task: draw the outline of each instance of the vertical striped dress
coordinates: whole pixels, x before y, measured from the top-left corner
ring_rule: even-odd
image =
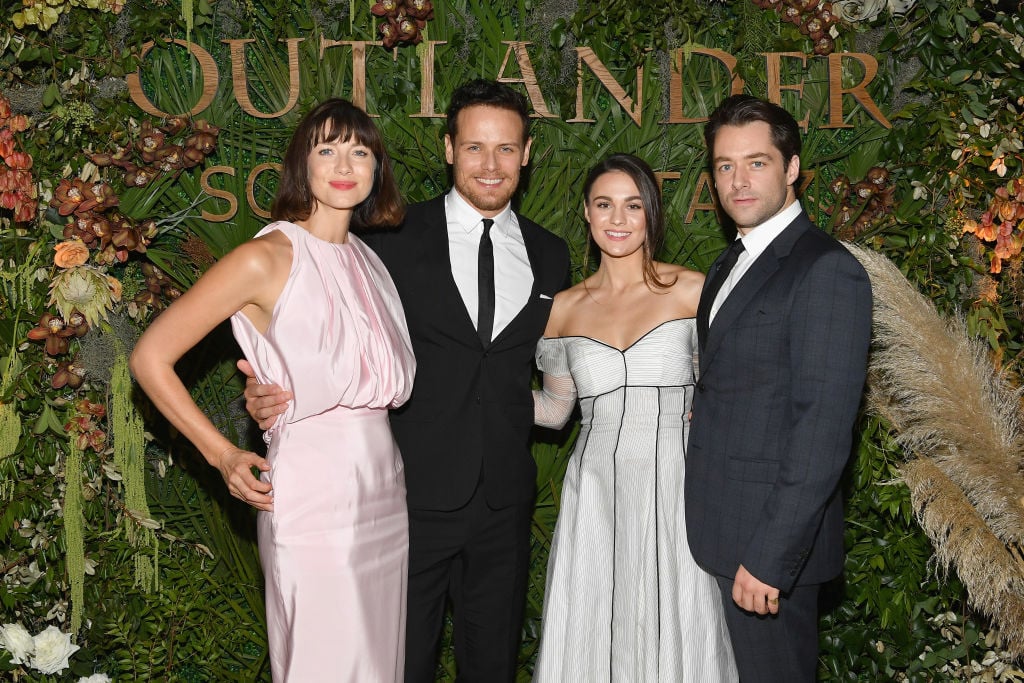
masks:
[[[683,479],[688,418],[694,387],[695,320],[691,318],[664,321],[624,350],[581,335],[540,340],[536,362],[545,375],[545,392],[538,392],[538,415],[566,413],[577,394],[582,416],[581,430],[567,469],[547,577],[540,652],[534,680],[543,683],[588,682],[654,683],[723,682],[738,680],[718,588],[713,578],[697,566],[688,549],[684,520]]]

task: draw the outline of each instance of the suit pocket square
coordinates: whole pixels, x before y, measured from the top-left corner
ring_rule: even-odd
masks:
[[[541,293],[539,296],[540,299],[545,300],[552,300],[552,297],[546,294]]]

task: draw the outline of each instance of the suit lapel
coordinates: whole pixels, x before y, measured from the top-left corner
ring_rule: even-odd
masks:
[[[725,248],[712,264],[707,273],[703,285],[702,292],[698,307],[696,324],[697,324],[699,347],[705,349],[707,340],[709,321],[709,313],[713,303],[710,299],[708,292],[708,285],[714,278],[721,266],[729,247]]]
[[[517,218],[533,276],[533,281],[530,294],[526,303],[513,318],[491,342],[492,346],[502,343],[507,340],[507,337],[515,331],[531,307],[531,305],[539,295],[539,284],[541,277],[541,265],[542,257],[538,250],[537,240],[533,238],[531,227],[526,219],[516,212]]]
[[[714,320],[707,329],[705,346],[701,351],[701,369],[708,367],[715,355],[726,331],[741,318],[751,301],[762,292],[766,283],[780,268],[784,259],[789,255],[795,243],[807,230],[813,228],[805,214],[801,213],[778,235],[750,267],[727,297],[717,312]]]
[[[423,220],[424,238],[422,242],[422,255],[429,268],[430,273],[436,274],[436,290],[419,293],[432,299],[437,307],[444,308],[438,313],[454,323],[450,330],[464,340],[478,338],[475,327],[454,278],[450,252],[444,200],[443,194],[429,209],[430,215]]]

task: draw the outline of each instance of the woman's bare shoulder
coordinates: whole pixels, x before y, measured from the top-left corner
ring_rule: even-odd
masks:
[[[704,275],[698,271],[694,270],[675,264],[670,263],[656,262],[655,265],[657,273],[662,280],[675,281],[675,284],[680,284],[684,286],[691,286],[695,284],[702,286],[704,278]]]
[[[704,275],[698,271],[674,264],[656,263],[659,278],[666,283],[671,283],[668,288],[668,292],[672,299],[677,302],[680,309],[680,316],[685,317],[695,315],[704,281]]]
[[[283,269],[290,270],[292,255],[292,243],[288,237],[279,231],[273,231],[238,245],[222,259],[221,263],[242,271],[249,275],[266,277],[271,276]]]
[[[562,336],[563,331],[570,320],[578,311],[579,306],[589,295],[585,281],[557,293],[554,299],[544,335],[546,337],[553,337]]]

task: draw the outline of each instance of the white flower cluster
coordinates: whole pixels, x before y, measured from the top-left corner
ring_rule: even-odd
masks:
[[[11,663],[28,666],[46,675],[56,674],[69,667],[69,657],[81,648],[77,645],[72,644],[70,635],[51,625],[34,637],[20,624],[3,624],[0,628],[0,646],[12,655]],[[87,679],[92,683],[102,683],[94,676]],[[110,681],[104,676],[104,680]]]
[[[906,14],[914,5],[917,0],[838,0],[833,3],[833,8],[840,17],[848,22],[869,21],[877,17],[883,10],[887,10],[893,15],[898,16]]]

